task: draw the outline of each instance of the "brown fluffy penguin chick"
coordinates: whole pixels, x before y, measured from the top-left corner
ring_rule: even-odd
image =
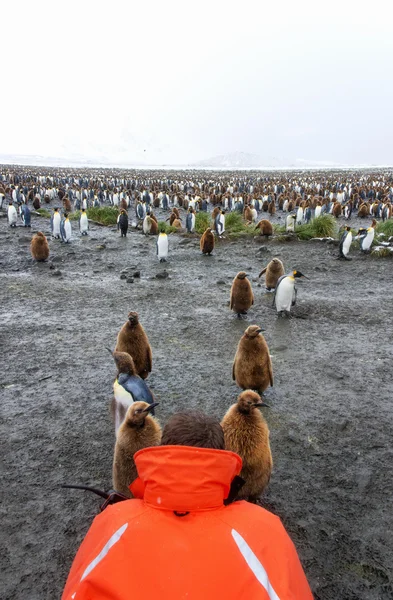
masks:
[[[33,257],[37,261],[45,261],[49,256],[49,247],[47,239],[45,235],[41,232],[37,232],[33,237],[31,243],[31,253]]]
[[[252,325],[247,328],[239,342],[233,363],[232,376],[240,388],[245,389],[253,389],[262,392],[270,386],[273,386],[273,373],[271,360],[268,346],[264,338],[261,334],[262,329],[256,325]]]
[[[214,248],[215,243],[214,239],[214,235],[211,228],[209,226],[203,234],[200,240],[200,248],[203,254],[207,254],[210,255]]]
[[[369,208],[367,204],[364,203],[359,207],[358,212],[358,217],[364,218],[369,216]]]
[[[161,440],[161,428],[158,422],[149,413],[158,403],[150,404],[138,401],[133,403],[128,409],[124,420],[120,426],[117,435],[114,454],[113,467],[113,488],[117,491],[131,498],[133,498],[128,486],[137,478],[137,473],[134,461],[134,454],[141,449],[159,445]]]
[[[240,319],[240,314],[246,314],[249,309],[254,303],[254,299],[251,284],[247,278],[247,274],[244,272],[239,272],[234,279],[232,285],[230,295],[230,308],[237,314]]]
[[[175,207],[172,208],[172,213],[176,215],[176,218],[180,219],[180,214],[177,208]]]
[[[260,229],[260,234],[265,236],[268,237],[273,235],[273,227],[270,221],[266,219],[262,219],[261,221],[257,223],[255,229]]]
[[[176,218],[173,222],[172,225],[172,226],[178,228],[176,229],[180,229],[182,228],[182,224],[180,220]]]
[[[152,353],[148,338],[142,326],[139,322],[138,312],[129,312],[128,319],[121,329],[117,337],[117,341],[115,349],[116,352],[125,352],[132,356],[137,373],[141,378],[146,379],[152,368]]]
[[[259,408],[265,405],[258,394],[250,390],[246,390],[239,395],[236,403],[230,407],[221,422],[224,433],[225,449],[237,453],[242,459],[243,465],[240,475],[246,482],[239,492],[238,499],[248,499],[252,501],[256,501],[269,483],[273,464],[269,441],[269,429],[264,417],[259,413]]]
[[[150,235],[158,235],[158,224],[156,220],[156,219],[151,216],[150,215],[151,220]]]
[[[253,218],[253,214],[251,210],[250,206],[246,205],[243,212],[243,217],[246,222],[252,222]]]
[[[276,288],[277,282],[280,277],[284,274],[284,266],[281,260],[277,258],[273,258],[269,263],[260,273],[258,277],[261,277],[265,272],[265,285],[267,290],[271,290]]]

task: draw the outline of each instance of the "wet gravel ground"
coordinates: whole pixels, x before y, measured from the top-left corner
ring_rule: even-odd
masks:
[[[275,385],[265,393],[272,410],[264,412],[270,426],[274,471],[262,504],[280,516],[295,543],[317,600],[386,600],[393,597],[392,499],[393,495],[392,403],[393,309],[392,259],[374,259],[354,251],[352,262],[336,261],[337,247],[325,242],[285,242],[253,240],[220,240],[212,257],[201,256],[198,236],[170,235],[170,262],[159,265],[155,255],[155,240],[133,230],[122,240],[114,229],[92,226],[86,239],[79,237],[74,221],[74,240],[68,245],[50,239],[50,260],[46,263],[34,263],[28,250],[32,233],[38,230],[48,232],[50,220],[33,216],[33,229],[9,229],[6,218],[0,218],[1,370],[1,430],[3,466],[2,518],[3,548],[0,565],[3,583],[1,597],[7,599],[58,599],[76,551],[98,509],[99,499],[89,493],[60,489],[62,483],[85,483],[109,489],[115,431],[108,411],[115,368],[105,347],[115,345],[116,335],[131,309],[137,311],[153,347],[153,371],[148,380],[160,404],[156,414],[163,424],[175,410],[198,408],[221,417],[240,392],[231,378],[232,362],[240,336],[249,324],[261,324],[272,355]],[[297,267],[311,279],[298,285],[298,301],[291,320],[277,318],[258,273],[273,256],[281,258],[287,270]],[[238,320],[228,309],[231,280],[240,269],[249,272],[256,299],[247,319]]]

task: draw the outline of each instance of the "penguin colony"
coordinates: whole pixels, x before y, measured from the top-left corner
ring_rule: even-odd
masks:
[[[31,205],[36,211],[42,204],[59,203],[63,207],[54,207],[50,225],[52,238],[71,243],[73,236],[72,225],[68,214],[72,209],[80,211],[79,230],[81,237],[89,234],[88,208],[106,206],[116,207],[119,212],[117,228],[121,237],[126,237],[129,227],[128,212],[134,208],[137,224],[145,235],[157,236],[157,259],[163,262],[168,259],[169,249],[168,234],[160,230],[152,206],[171,213],[167,221],[175,228],[183,230],[183,218],[187,234],[194,234],[197,212],[211,212],[211,223],[200,238],[200,250],[203,255],[211,255],[215,248],[215,240],[225,236],[226,215],[237,211],[246,223],[267,238],[275,234],[269,218],[257,219],[263,214],[272,216],[281,212],[287,233],[296,233],[296,228],[323,214],[330,214],[339,219],[349,220],[353,214],[372,221],[353,235],[351,227],[346,225],[340,241],[338,257],[347,260],[354,239],[358,240],[362,253],[370,252],[376,234],[377,220],[386,221],[392,218],[393,182],[385,174],[375,181],[366,176],[359,176],[356,181],[342,179],[334,181],[332,176],[318,179],[311,175],[230,177],[197,181],[178,179],[163,179],[158,176],[124,177],[119,173],[109,177],[97,171],[90,171],[83,174],[59,173],[49,170],[46,174],[35,173],[30,170],[9,168],[0,172],[0,209],[7,209],[8,225],[14,229],[18,222],[18,210],[22,226],[31,227]],[[160,444],[161,428],[153,413],[158,404],[146,381],[152,369],[152,349],[136,312],[130,312],[126,322],[119,331],[114,352],[110,351],[116,367],[112,406],[116,437],[113,464],[113,484],[116,489],[131,498],[129,487],[136,475],[133,456],[140,448]],[[273,464],[269,441],[269,428],[259,410],[266,405],[259,396],[273,385],[273,368],[268,346],[258,325],[250,325],[240,338],[233,362],[232,377],[243,391],[222,419],[226,448],[238,453],[243,461],[242,477],[246,482],[238,497],[256,501],[269,483]],[[260,271],[259,277],[265,275],[266,290],[274,292],[273,303],[278,314],[288,315],[296,302],[296,281],[306,276],[296,269],[285,272],[283,263],[276,257]],[[241,271],[234,277],[230,295],[230,308],[238,318],[247,314],[254,302],[252,287],[245,272]],[[46,260],[49,255],[48,239],[41,231],[32,236],[31,253],[36,261]]]

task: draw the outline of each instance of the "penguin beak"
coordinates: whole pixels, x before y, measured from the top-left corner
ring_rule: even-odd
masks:
[[[310,278],[304,275],[301,276],[305,278],[308,280],[310,279]]]
[[[143,413],[144,412],[147,412],[148,413],[152,411],[155,407],[159,405],[159,403],[155,402],[157,403],[150,404],[148,408],[144,409]]]
[[[264,332],[266,330],[262,328],[258,328],[257,332],[258,330],[258,333]]]
[[[270,405],[269,405],[264,402],[259,403],[255,404],[255,407],[261,408],[262,407],[266,407],[271,408]]]
[[[111,349],[107,347],[106,348],[111,355],[113,356],[113,353]]]

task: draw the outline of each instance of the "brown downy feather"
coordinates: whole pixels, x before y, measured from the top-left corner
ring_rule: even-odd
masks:
[[[47,239],[45,235],[41,232],[37,232],[33,237],[31,243],[31,253],[33,257],[36,261],[45,261],[49,256],[49,247]]]
[[[260,229],[260,234],[265,236],[268,237],[273,235],[273,227],[270,221],[266,219],[262,219],[262,220],[258,222],[255,228],[256,229]]]
[[[257,390],[258,392],[262,392],[270,386],[273,386],[273,370],[268,346],[264,338],[261,334],[261,328],[255,325],[248,327],[239,342],[233,363],[232,376],[240,388]]]
[[[269,429],[265,420],[259,411],[262,404],[261,397],[256,393],[250,390],[246,390],[239,395],[237,402],[230,407],[221,422],[224,433],[225,449],[237,453],[242,459],[243,464],[240,476],[246,481],[237,498],[254,501],[261,495],[268,484],[270,479],[273,463],[269,441]]]
[[[245,272],[239,272],[234,279],[232,285],[230,295],[230,308],[239,315],[241,314],[245,314],[254,303],[254,298],[250,281],[248,280]]]
[[[273,258],[269,263],[260,273],[258,277],[261,277],[266,271],[265,280],[265,284],[266,288],[271,289],[275,289],[277,284],[278,279],[284,274],[284,266],[281,260],[277,258]]]
[[[117,337],[117,341],[115,351],[128,353],[133,359],[137,373],[141,378],[146,379],[152,368],[152,353],[148,338],[142,326],[139,322],[138,314],[135,312],[130,312],[128,316],[128,320],[121,329]]]
[[[203,254],[207,254],[210,255],[214,248],[215,243],[214,236],[210,227],[205,230],[200,240],[200,248]]]

